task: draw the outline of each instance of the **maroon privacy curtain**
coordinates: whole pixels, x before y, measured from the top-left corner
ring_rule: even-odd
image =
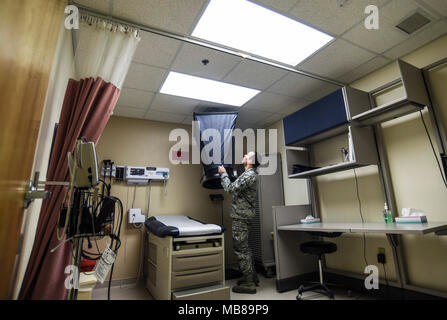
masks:
[[[97,79],[89,78],[78,81],[70,79],[67,88],[60,117],[47,175],[47,181],[69,181],[69,172],[67,158],[67,152],[73,152],[78,137],[85,137],[96,144],[118,100],[120,89],[98,77]],[[46,186],[51,192],[50,198],[43,201],[38,223],[33,247],[18,299],[65,299],[67,292],[64,282],[67,276],[64,269],[71,263],[71,242],[67,242],[52,253],[49,251],[60,243],[57,239],[56,230],[60,206],[68,187],[56,186]]]

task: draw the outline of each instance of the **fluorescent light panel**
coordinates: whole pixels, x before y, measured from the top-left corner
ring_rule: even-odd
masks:
[[[192,36],[210,41],[290,65],[295,66],[331,41],[332,37],[320,31],[251,2],[243,0],[211,0],[209,4],[194,30]]]
[[[236,106],[240,107],[260,92],[259,90],[248,88],[207,79],[171,71],[164,83],[159,93],[174,95],[189,98]]]

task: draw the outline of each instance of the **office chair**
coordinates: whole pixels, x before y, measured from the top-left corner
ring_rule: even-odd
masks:
[[[319,282],[314,282],[307,286],[301,285],[298,289],[298,294],[296,298],[297,300],[301,300],[303,292],[318,290],[323,290],[327,294],[330,299],[334,299],[334,295],[332,291],[328,288],[324,282],[323,278],[322,261],[322,256],[325,254],[329,254],[337,251],[337,246],[335,243],[326,241],[310,241],[301,244],[300,248],[303,253],[307,254],[318,255],[319,277]],[[336,232],[332,233],[320,232],[314,232],[313,235],[322,236],[322,237],[331,238],[339,237],[343,233]]]

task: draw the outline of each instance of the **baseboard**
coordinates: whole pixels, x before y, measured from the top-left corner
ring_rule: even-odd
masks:
[[[305,282],[310,281],[314,281],[318,278],[318,274],[314,272],[310,273],[279,280],[276,280],[276,287],[277,291],[281,293],[284,292],[293,290],[297,290],[300,285]]]
[[[375,289],[370,290],[366,289],[364,284],[364,280],[333,273],[325,272],[324,276],[326,281],[330,283],[334,283],[341,284],[348,289],[353,291],[362,293],[366,295],[372,296],[379,299],[394,300],[444,300],[443,298],[436,296],[401,288],[387,285],[382,283],[379,284],[379,289],[375,290]]]
[[[339,287],[345,288],[365,295],[384,300],[445,300],[441,297],[427,294],[406,289],[402,289],[397,287],[391,286],[381,283],[378,290],[369,290],[365,288],[364,280],[333,273],[325,272],[324,275],[324,281],[329,284],[329,289],[331,283],[335,284]],[[276,280],[277,291],[281,293],[286,291],[297,290],[299,286],[305,282],[312,281],[318,281],[318,273],[310,273],[280,280]]]
[[[142,276],[137,282],[137,278],[120,279],[112,280],[111,284],[111,288],[119,287],[124,288],[128,287],[128,288],[137,286],[138,285],[144,283],[144,280]],[[110,281],[106,280],[101,284],[99,281],[93,289],[97,289],[108,288],[109,282]]]

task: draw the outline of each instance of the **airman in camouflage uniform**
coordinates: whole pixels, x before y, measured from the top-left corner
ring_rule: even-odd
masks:
[[[256,285],[259,281],[255,271],[253,257],[248,241],[249,229],[252,220],[255,215],[255,207],[257,195],[257,177],[256,168],[259,164],[255,153],[251,152],[244,156],[243,163],[245,167],[245,171],[237,180],[232,183],[229,178],[223,167],[219,167],[219,173],[221,173],[221,183],[225,191],[232,195],[232,203],[230,215],[232,219],[232,227],[233,247],[239,263],[239,268],[243,275],[243,279],[239,281],[237,286],[233,287],[233,292],[246,293],[256,293]]]

